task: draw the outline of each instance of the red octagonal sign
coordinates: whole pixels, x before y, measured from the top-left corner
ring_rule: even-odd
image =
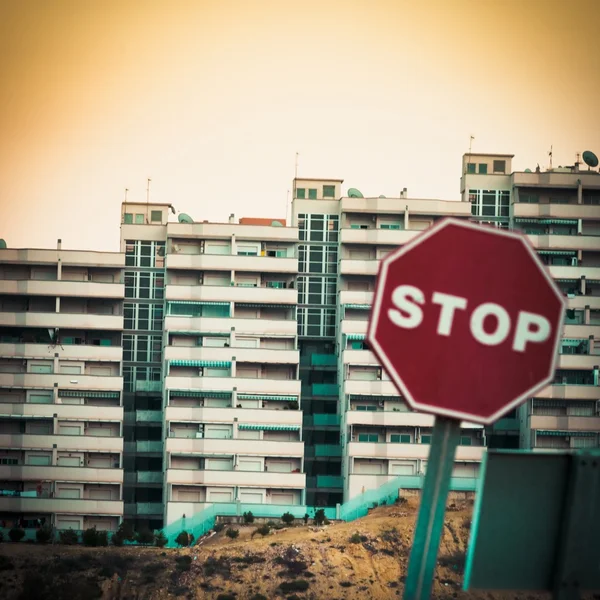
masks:
[[[445,219],[381,261],[368,333],[369,344],[394,382],[413,409],[489,425],[553,380],[565,308],[564,299],[525,238],[520,235],[453,219]]]

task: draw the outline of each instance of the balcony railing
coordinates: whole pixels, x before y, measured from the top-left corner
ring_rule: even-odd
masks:
[[[135,392],[160,392],[162,389],[162,381],[135,381]]]
[[[339,392],[339,384],[326,384],[312,384],[312,396],[338,396]]]
[[[311,354],[311,366],[337,366],[337,356],[334,354]]]

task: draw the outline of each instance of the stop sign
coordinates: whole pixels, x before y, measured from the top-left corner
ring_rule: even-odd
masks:
[[[368,342],[393,381],[413,409],[489,425],[525,400],[553,379],[565,307],[564,299],[526,239],[520,235],[453,219],[445,219],[381,261],[368,332]]]

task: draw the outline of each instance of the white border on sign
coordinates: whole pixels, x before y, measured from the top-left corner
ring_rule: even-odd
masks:
[[[454,218],[445,218],[436,224],[381,260],[378,275],[371,316],[367,334],[369,344],[401,393],[413,409],[485,425],[490,425],[503,415],[521,404],[527,399],[553,381],[558,359],[558,352],[562,334],[565,312],[567,305],[566,301],[556,286],[548,271],[540,261],[535,251],[529,241],[524,235],[509,231],[489,228],[466,221],[462,221]],[[422,404],[416,401],[392,365],[387,356],[376,340],[375,333],[376,325],[379,320],[383,292],[388,271],[389,265],[402,255],[406,254],[446,227],[453,225],[519,241],[525,248],[544,277],[559,301],[561,308],[556,324],[554,350],[553,357],[548,375],[540,382],[527,390],[514,400],[486,420],[467,413]]]

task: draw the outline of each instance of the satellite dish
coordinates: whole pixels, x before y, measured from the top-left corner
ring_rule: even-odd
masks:
[[[188,215],[184,213],[180,213],[178,216],[178,222],[181,223],[186,223],[190,224],[194,223],[193,219]]]
[[[6,241],[4,239],[0,239],[0,249],[6,249],[7,247]]]
[[[599,162],[599,160],[597,156],[591,151],[588,150],[583,152],[582,156],[583,160],[589,167],[594,168],[598,166]]]
[[[348,191],[348,196],[352,198],[364,198],[363,194],[357,189],[355,188],[349,188]]]
[[[530,173],[532,172],[531,169],[527,168],[525,170],[526,173]]]
[[[271,226],[276,227],[281,227],[283,226],[281,222],[279,221],[272,221]]]
[[[384,195],[380,195],[379,198],[386,198],[386,196]]]

